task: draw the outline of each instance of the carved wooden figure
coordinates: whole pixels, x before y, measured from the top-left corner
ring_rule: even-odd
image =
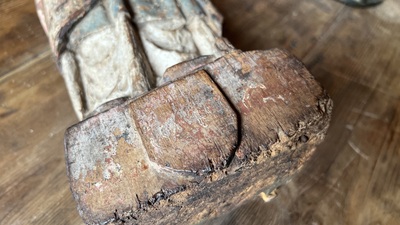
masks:
[[[332,107],[331,99],[300,62],[285,51],[277,50],[243,52],[232,47],[221,35],[221,24],[222,18],[208,1],[137,0],[115,1],[108,0],[90,1],[64,1],[36,0],[39,16],[58,62],[76,112],[79,118],[84,120],[68,129],[65,138],[65,150],[68,174],[73,195],[78,204],[79,213],[87,224],[150,223],[160,224],[197,223],[207,218],[223,214],[263,190],[271,191],[291,178],[302,166],[322,140],[328,128]]]

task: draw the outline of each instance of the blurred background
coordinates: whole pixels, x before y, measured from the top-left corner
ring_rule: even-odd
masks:
[[[258,197],[228,214],[214,220],[209,224],[305,224],[312,225],[335,224],[367,225],[400,224],[400,73],[398,68],[400,64],[400,0],[386,0],[377,6],[366,8],[349,7],[332,0],[213,0],[215,5],[224,17],[224,34],[236,48],[247,50],[285,48],[302,60],[315,77],[327,90],[334,102],[334,112],[327,138],[301,172],[290,182],[277,190],[277,197],[267,203]],[[77,122],[62,78],[59,74],[47,41],[36,14],[33,0],[1,0],[0,5],[0,224],[82,224],[70,192],[64,162],[63,136],[65,129]]]

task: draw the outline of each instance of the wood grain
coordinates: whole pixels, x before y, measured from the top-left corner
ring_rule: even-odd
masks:
[[[400,124],[400,94],[398,66],[400,62],[400,1],[388,0],[376,7],[365,9],[348,8],[334,1],[304,0],[295,1],[287,0],[222,0],[213,2],[225,18],[224,34],[236,47],[247,50],[281,47],[287,49],[303,60],[311,71],[328,91],[335,102],[334,113],[326,141],[317,149],[316,154],[298,177],[277,191],[278,196],[267,204],[258,198],[230,214],[211,222],[218,224],[391,224],[396,225],[400,219],[400,178],[399,174]],[[0,3],[0,181],[0,224],[82,224],[70,193],[65,170],[63,147],[63,136],[65,128],[77,122],[61,78],[58,73],[43,32],[35,15],[33,1],[24,0],[12,1],[5,0]]]
[[[202,220],[229,212],[232,205],[239,205],[246,200],[253,199],[256,194],[264,189],[273,190],[287,181],[305,164],[325,136],[332,113],[332,101],[300,61],[284,51],[277,49],[266,51],[255,51],[243,52],[235,50],[187,75],[154,90],[136,99],[129,99],[123,104],[89,118],[69,128],[65,136],[65,145],[67,168],[73,194],[81,216],[87,224],[107,224],[111,222],[129,224],[178,224],[184,221],[189,224],[196,224]]]
[[[42,29],[36,14],[35,6],[33,1],[21,0],[12,1],[10,0],[5,0],[0,3],[0,78],[13,70],[32,60],[45,51],[47,51],[48,47],[47,39]]]

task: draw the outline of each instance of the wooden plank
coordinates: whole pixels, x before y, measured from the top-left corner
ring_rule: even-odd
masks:
[[[58,216],[65,218],[64,224],[75,224],[80,221],[75,205],[70,194],[68,181],[66,176],[63,149],[63,140],[64,132],[67,126],[77,121],[69,104],[69,98],[63,85],[62,79],[59,75],[49,50],[44,57],[35,59],[35,62],[4,77],[0,81],[0,94],[1,98],[0,117],[0,149],[1,153],[0,168],[2,172],[0,183],[0,224],[59,224]]]
[[[269,49],[269,48],[280,47],[286,49],[299,58],[303,58],[318,41],[326,35],[326,31],[330,29],[337,19],[338,13],[343,9],[343,5],[337,4],[327,3],[319,1],[286,1],[274,0],[262,1],[258,0],[240,1],[212,1],[221,12],[225,19],[223,34],[232,42],[232,44],[237,48],[244,50]],[[318,22],[315,21],[318,17]]]
[[[34,1],[20,0],[12,1],[14,0],[3,0],[0,5],[0,64],[0,78],[9,72],[30,61],[48,49],[47,39],[42,29],[37,16]]]

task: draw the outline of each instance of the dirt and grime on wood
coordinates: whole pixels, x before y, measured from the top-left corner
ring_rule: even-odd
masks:
[[[122,222],[135,223],[172,223],[177,219],[197,223],[210,214],[217,215],[227,212],[230,204],[239,204],[256,195],[262,186],[275,188],[291,177],[307,160],[326,133],[333,104],[329,97],[300,62],[286,52],[276,49],[268,51],[241,52],[236,50],[181,77],[138,98],[129,100],[118,106],[87,119],[69,129],[66,136],[66,154],[72,191],[79,206],[80,213],[86,223]],[[277,101],[264,101],[270,97]],[[212,203],[219,207],[209,207]]]
[[[266,204],[260,197],[239,206],[231,205],[230,212],[219,220],[203,223],[209,225],[239,225],[261,224],[270,225],[297,224],[301,225],[338,223],[359,225],[372,224],[398,225],[400,201],[399,189],[400,103],[400,77],[398,73],[400,46],[400,2],[396,0],[386,0],[380,6],[363,9],[349,8],[335,1],[305,0],[245,0],[214,0],[214,4],[224,17],[224,34],[235,46],[244,50],[269,49],[274,47],[285,48],[301,59],[316,78],[327,90],[335,104],[329,133],[299,174],[279,190],[276,198]],[[0,172],[0,210],[1,224],[62,224],[69,225],[83,224],[73,200],[65,171],[63,136],[67,127],[78,122],[69,98],[63,79],[60,75],[47,40],[36,14],[34,2],[30,0],[3,0],[0,9],[0,106]],[[353,150],[349,143],[368,157],[368,161]],[[202,211],[206,216],[213,217],[214,212]],[[154,205],[163,204],[168,201],[160,201]],[[276,96],[272,96],[276,101],[280,101]]]

